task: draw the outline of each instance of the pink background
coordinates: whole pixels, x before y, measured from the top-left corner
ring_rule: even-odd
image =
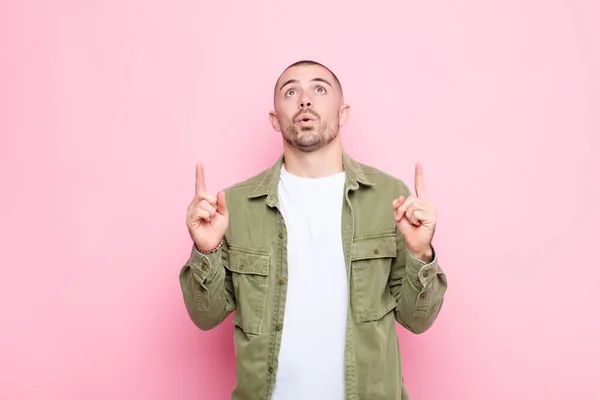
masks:
[[[600,264],[597,257],[600,195],[600,78],[600,7],[596,1],[517,0],[467,1],[282,2],[278,0],[244,2],[138,1],[12,1],[0,4],[0,175],[2,186],[0,214],[0,399],[227,399],[234,381],[231,319],[207,334],[195,328],[186,315],[177,277],[191,247],[183,219],[194,189],[194,162],[204,161],[209,189],[215,191],[269,167],[280,153],[281,139],[268,124],[273,83],[285,65],[309,57],[324,62],[339,74],[352,108],[351,120],[343,133],[346,149],[356,158],[397,175],[413,186],[414,161],[422,160],[430,195],[439,205],[439,226],[435,242],[450,283],[446,303],[434,328],[419,337],[398,328],[409,389],[413,399],[562,399],[600,399]]]

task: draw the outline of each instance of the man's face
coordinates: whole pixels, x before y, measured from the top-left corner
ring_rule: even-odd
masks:
[[[275,110],[270,115],[271,122],[275,130],[282,133],[284,140],[293,147],[304,152],[312,152],[318,150],[328,144],[336,138],[340,127],[345,124],[349,107],[343,104],[341,89],[336,83],[331,73],[321,66],[313,65],[302,65],[290,68],[284,72],[277,82],[274,95],[274,104]]]

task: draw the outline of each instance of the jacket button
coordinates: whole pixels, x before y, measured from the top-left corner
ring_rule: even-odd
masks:
[[[268,371],[270,372],[268,373],[272,373],[274,372],[274,368],[273,366],[269,366]]]
[[[202,269],[203,271],[207,271],[209,269],[209,265],[207,263],[203,263],[202,265]]]
[[[283,231],[280,231],[279,234],[279,238],[282,239],[283,239],[285,235]]]
[[[282,277],[281,276],[278,280],[278,284],[280,285],[284,285],[286,281],[286,279]]]
[[[275,330],[277,331],[281,331],[282,329],[282,325],[283,324],[279,323],[275,325]]]
[[[245,269],[245,265],[243,264],[242,263],[239,267],[239,270],[244,270]]]
[[[379,249],[374,249],[373,252],[376,256],[377,255],[380,253]]]
[[[423,293],[421,293],[419,297],[422,299],[428,298],[427,297],[427,293],[425,292]]]

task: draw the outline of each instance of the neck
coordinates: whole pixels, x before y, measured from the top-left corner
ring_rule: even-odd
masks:
[[[338,136],[333,142],[319,150],[309,153],[302,152],[297,149],[290,146],[286,143],[284,145],[284,151],[285,167],[288,172],[299,177],[310,178],[319,178],[329,176],[343,171],[343,150]]]

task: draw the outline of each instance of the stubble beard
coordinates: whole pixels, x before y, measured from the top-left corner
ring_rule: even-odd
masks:
[[[293,147],[303,152],[308,153],[319,150],[332,142],[338,136],[338,130],[327,124],[322,124],[320,120],[317,127],[303,128],[291,123],[283,132],[283,137],[286,142]]]

